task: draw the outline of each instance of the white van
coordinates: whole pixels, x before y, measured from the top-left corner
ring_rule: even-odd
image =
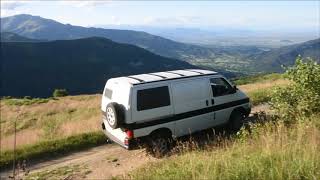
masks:
[[[138,144],[143,143],[147,144],[148,150],[155,156],[160,157],[170,150],[170,140],[199,131],[220,125],[226,124],[234,130],[239,130],[243,123],[243,119],[248,116],[251,110],[249,99],[246,95],[234,86],[224,77],[216,72],[198,69],[181,70],[143,74],[109,79],[106,84],[103,92],[101,108],[103,115],[103,120],[102,127],[106,135],[113,141],[130,150]]]

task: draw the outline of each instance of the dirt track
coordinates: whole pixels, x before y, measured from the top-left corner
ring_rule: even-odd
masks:
[[[101,145],[103,146],[96,147],[84,152],[80,152],[71,154],[57,159],[51,160],[33,165],[26,168],[32,173],[41,172],[59,168],[60,167],[76,165],[86,166],[86,172],[88,169],[90,173],[86,174],[86,178],[91,179],[108,179],[114,176],[125,174],[130,171],[143,165],[150,161],[154,161],[155,159],[149,156],[147,156],[143,149],[138,150],[128,151],[114,144]],[[12,172],[11,171],[1,172],[1,179],[7,179]]]

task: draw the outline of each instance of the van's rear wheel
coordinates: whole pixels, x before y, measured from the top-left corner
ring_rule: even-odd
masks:
[[[168,137],[155,136],[151,137],[147,145],[147,152],[153,156],[153,157],[160,158],[166,155],[170,150],[171,143],[171,139]]]

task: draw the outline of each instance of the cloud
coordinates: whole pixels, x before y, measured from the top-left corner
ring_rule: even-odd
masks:
[[[36,2],[34,1],[6,1],[2,0],[1,3],[1,17],[10,16],[23,13],[22,12],[21,9],[21,7],[27,6],[25,5]]]
[[[167,25],[171,26],[184,25],[188,25],[193,24],[193,25],[202,23],[203,19],[201,17],[195,16],[185,16],[169,17],[155,18],[150,16],[143,18],[143,22],[144,24],[153,25]]]
[[[116,25],[121,25],[120,21],[117,17],[113,16],[111,16],[111,24]]]
[[[1,1],[1,10],[14,10],[18,7],[22,6],[28,3],[27,1]]]
[[[72,6],[80,8],[84,7],[91,8],[99,6],[110,5],[112,1],[110,0],[106,0],[108,1],[63,1],[59,2],[63,5],[65,5]]]

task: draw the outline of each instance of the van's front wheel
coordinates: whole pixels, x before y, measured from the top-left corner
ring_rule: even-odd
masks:
[[[154,136],[156,137],[151,137],[147,145],[147,152],[153,156],[153,157],[160,158],[166,155],[170,150],[170,138],[166,137]]]
[[[236,132],[240,130],[244,123],[244,120],[245,118],[243,114],[237,111],[236,111],[232,113],[229,120],[228,125],[228,129],[234,132]]]

